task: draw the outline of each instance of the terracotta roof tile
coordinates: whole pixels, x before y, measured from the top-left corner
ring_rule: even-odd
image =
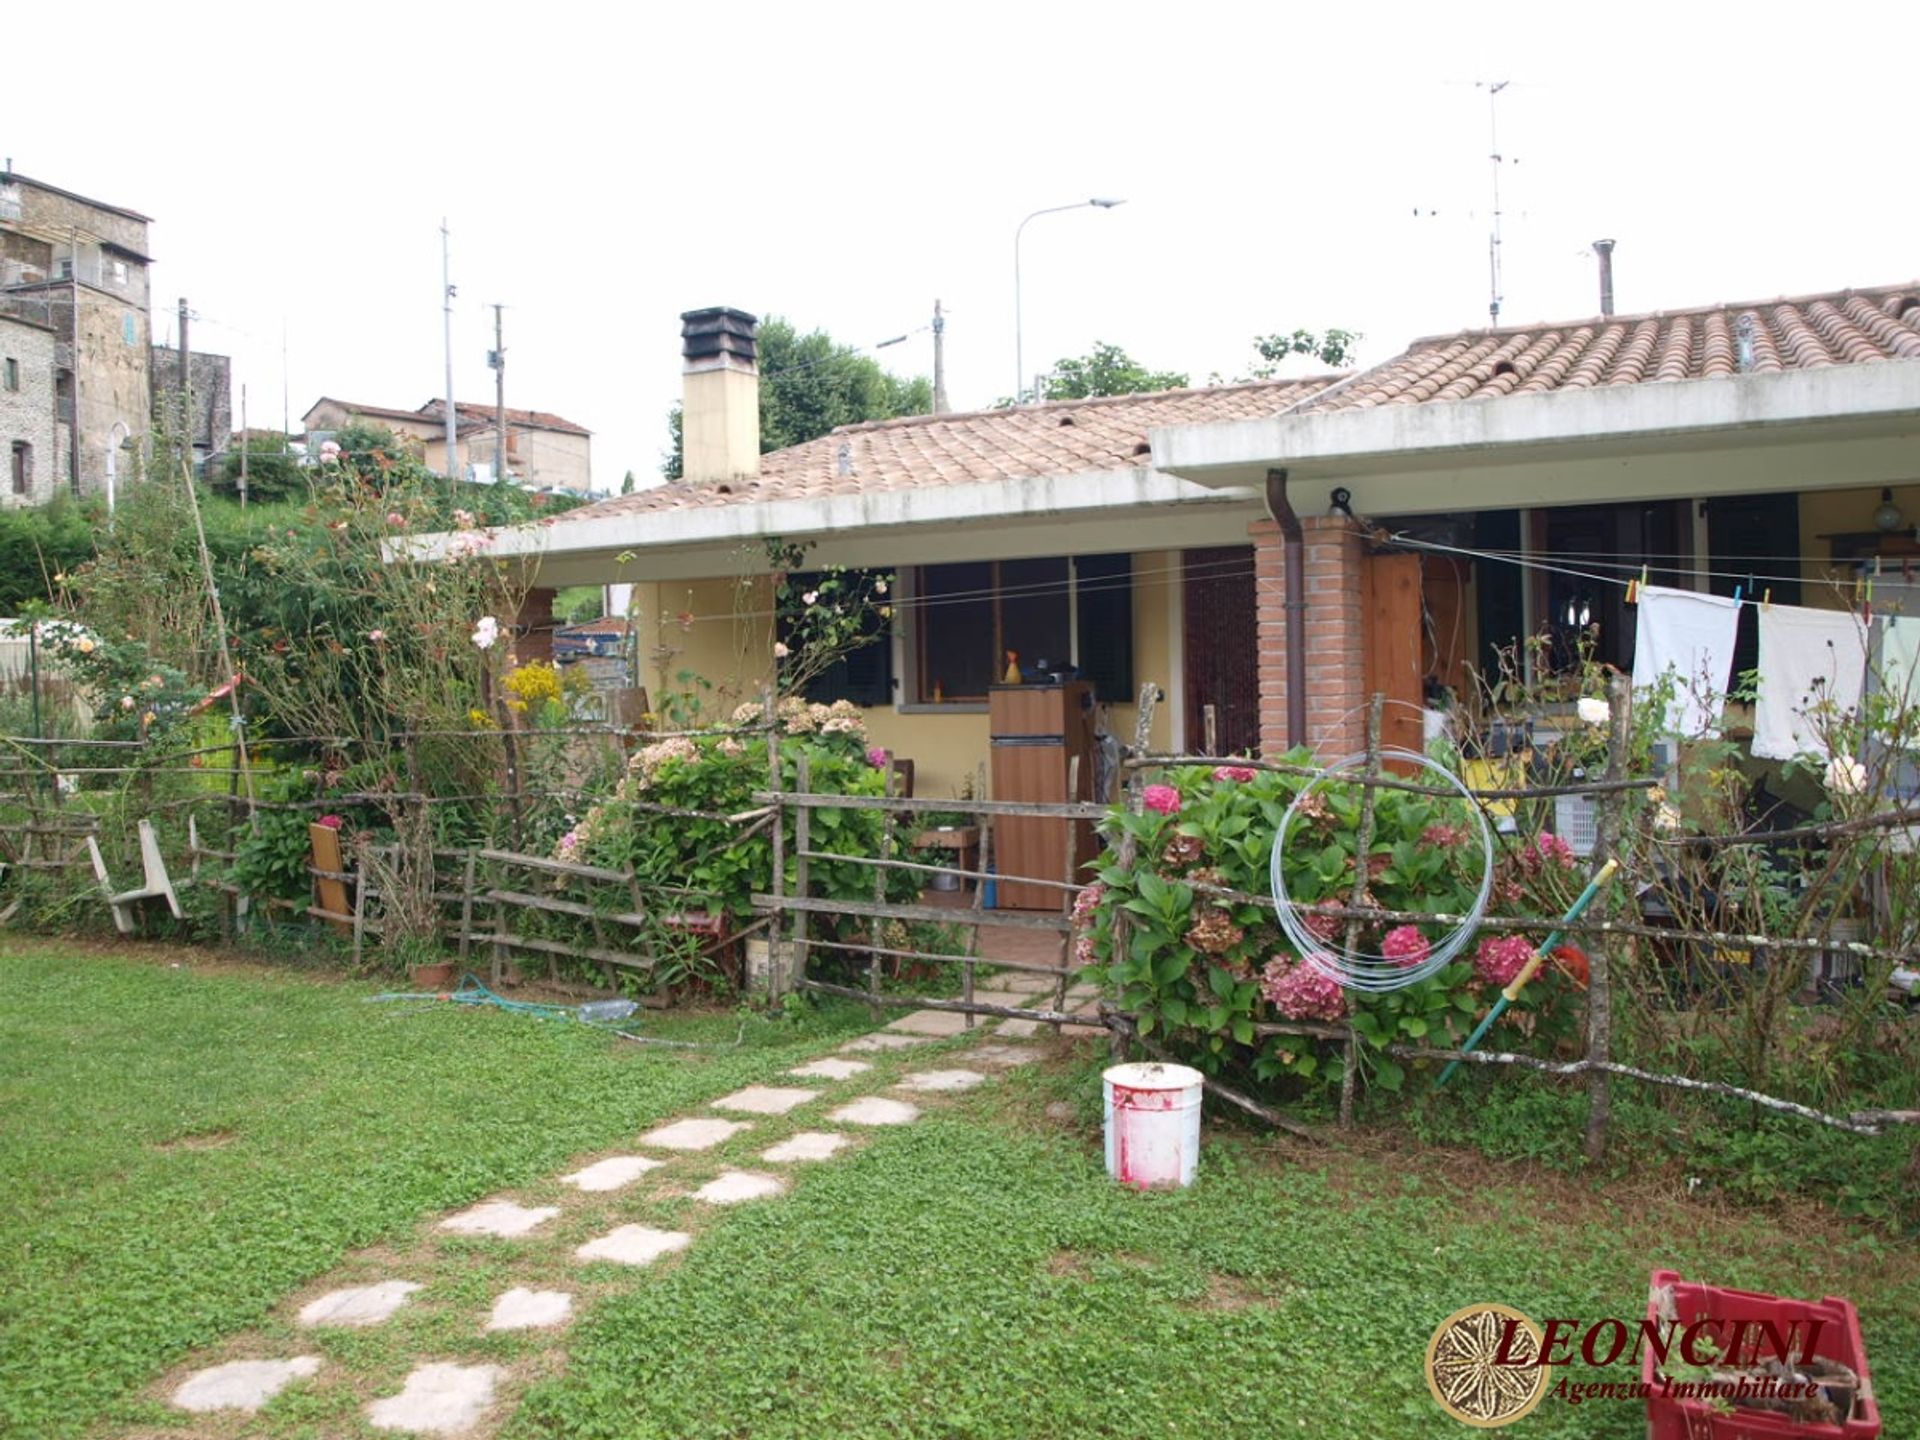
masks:
[[[882,421],[843,427],[813,441],[762,456],[757,478],[729,485],[675,482],[566,512],[556,524],[638,513],[1122,470],[1150,468],[1149,431],[1160,426],[1264,418],[1290,409],[1324,389],[1335,377],[1321,376]]]
[[[1726,377],[1748,370],[1763,373],[1920,357],[1920,281],[1903,285],[1739,305],[1719,305],[1636,316],[1599,317],[1556,325],[1473,331],[1416,341],[1406,352],[1312,402],[1306,410],[1347,410],[1642,383]]]

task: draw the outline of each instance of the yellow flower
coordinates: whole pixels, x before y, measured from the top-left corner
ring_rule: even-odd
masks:
[[[467,718],[475,729],[492,729],[493,723],[490,716],[485,711],[478,708],[471,708],[467,714]]]
[[[505,689],[520,702],[518,709],[524,710],[531,705],[560,699],[564,690],[557,667],[549,663],[535,661],[517,668],[505,678]]]

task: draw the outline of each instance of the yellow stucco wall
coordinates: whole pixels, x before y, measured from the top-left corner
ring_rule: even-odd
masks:
[[[1879,488],[1802,491],[1799,501],[1802,603],[1811,606],[1842,609],[1851,602],[1854,574],[1850,566],[1836,570],[1829,562],[1831,542],[1817,537],[1823,535],[1865,532],[1873,529],[1873,515],[1882,500]],[[1920,520],[1920,484],[1892,487],[1892,497],[1904,512],[1909,525]]]

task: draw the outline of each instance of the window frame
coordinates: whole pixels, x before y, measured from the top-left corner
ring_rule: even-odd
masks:
[[[17,496],[31,496],[33,487],[33,445],[27,440],[14,440],[12,444],[10,458],[10,471],[11,493]]]
[[[16,393],[20,391],[20,375],[18,358],[9,355],[4,361],[4,387],[6,391]]]

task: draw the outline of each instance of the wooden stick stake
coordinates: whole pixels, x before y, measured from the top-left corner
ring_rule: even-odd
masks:
[[[1589,1108],[1583,1147],[1590,1163],[1603,1159],[1606,1150],[1611,1108],[1610,1073],[1605,1067],[1610,1060],[1612,1025],[1609,943],[1604,939],[1590,953],[1587,1001],[1587,1060],[1595,1066],[1588,1073]],[[1607,780],[1618,781],[1626,775],[1631,738],[1632,688],[1627,676],[1616,673],[1609,680],[1610,720]],[[1595,851],[1608,859],[1618,859],[1625,848],[1625,790],[1608,791],[1600,801]],[[1609,913],[1617,913],[1633,887],[1624,884],[1615,887],[1606,907]]]

